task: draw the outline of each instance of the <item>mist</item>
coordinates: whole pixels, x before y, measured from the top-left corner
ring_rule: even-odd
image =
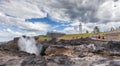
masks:
[[[39,48],[36,46],[36,42],[37,43],[33,37],[20,37],[19,41],[18,39],[18,44],[20,51],[22,51],[32,54],[39,55],[41,50],[41,48]],[[40,49],[40,50],[39,51],[39,49]]]

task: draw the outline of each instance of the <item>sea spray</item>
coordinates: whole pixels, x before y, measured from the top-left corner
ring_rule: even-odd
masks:
[[[18,39],[18,44],[20,51],[24,51],[28,53],[33,54],[39,55],[41,51],[39,49],[36,45],[36,42],[34,38],[32,37],[20,37],[19,41]],[[41,48],[40,47],[40,49],[41,49]]]

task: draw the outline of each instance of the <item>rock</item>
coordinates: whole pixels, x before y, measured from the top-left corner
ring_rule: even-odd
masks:
[[[66,48],[73,49],[71,50],[77,51],[90,52],[100,52],[101,51],[102,52],[104,48],[101,46],[94,44],[81,44],[83,45],[71,46],[63,46]]]
[[[21,60],[17,59],[12,59],[8,60],[5,64],[7,65],[5,66],[16,66],[14,65],[20,66],[21,64]]]
[[[56,44],[57,38],[53,38],[48,42],[51,44]]]
[[[104,47],[103,47],[98,44],[90,44],[88,45],[87,46],[87,47],[90,53],[91,52],[96,53],[103,52],[104,51]]]
[[[56,41],[51,42],[47,41],[41,44],[41,42],[37,42],[37,47],[41,49],[38,50],[41,51],[40,57],[33,54],[31,54],[24,52],[19,51],[17,47],[17,38],[13,40],[15,41],[11,41],[5,44],[0,45],[0,66],[17,66],[15,65],[22,66],[120,66],[120,57],[115,55],[117,58],[117,59],[113,57],[115,56],[105,55],[101,54],[98,52],[103,52],[106,48],[108,50],[105,52],[110,52],[114,53],[116,52],[120,52],[120,42],[108,42],[108,43],[105,48],[103,43],[102,43],[99,41],[95,41],[89,38],[84,38],[68,40],[64,40]],[[51,44],[54,43],[55,42],[55,44]],[[41,47],[42,45],[42,49]]]
[[[0,45],[0,50],[2,50],[5,51],[3,50],[8,51],[14,51],[12,52],[18,51],[18,47],[13,44],[13,42],[10,42],[8,45],[8,43]]]
[[[81,58],[86,57],[86,55],[82,53],[77,56]]]
[[[120,66],[120,59],[113,59],[108,58],[104,59],[101,59],[97,60],[90,65],[91,66]]]
[[[46,62],[44,57],[39,56],[35,57],[31,56],[29,56],[25,58],[21,64],[21,66],[46,66]]]
[[[43,45],[40,55],[44,56],[45,54],[45,52],[48,47],[48,45]]]
[[[47,66],[73,66],[74,63],[69,60],[71,59],[67,56],[62,54],[58,55],[54,55],[49,57],[47,57]]]
[[[107,51],[114,54],[120,54],[120,42],[116,41],[109,41],[107,45],[106,46]]]
[[[8,66],[5,64],[0,64],[0,66]]]
[[[66,48],[62,46],[50,46],[46,49],[45,54],[48,56],[55,55],[62,54],[66,55],[71,56],[74,51],[70,49]]]
[[[113,61],[112,61],[108,64],[111,66],[120,66],[120,60],[115,60]]]

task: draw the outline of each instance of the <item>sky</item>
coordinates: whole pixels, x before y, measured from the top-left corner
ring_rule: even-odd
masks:
[[[0,0],[0,41],[8,41],[13,39],[14,37],[18,37],[24,35],[33,36],[40,35],[44,35],[47,33],[45,32],[51,31],[62,32],[68,34],[72,34],[79,33],[78,26],[80,22],[82,25],[82,32],[84,32],[87,30],[90,32],[94,30],[92,29],[96,26],[98,26],[99,27],[101,31],[109,31],[111,27],[116,28],[120,26],[120,1],[118,0]]]

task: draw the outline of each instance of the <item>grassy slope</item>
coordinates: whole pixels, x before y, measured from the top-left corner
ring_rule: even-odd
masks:
[[[94,33],[85,33],[81,34],[68,34],[58,38],[58,39],[62,39],[69,40],[75,38],[79,38],[83,37],[83,38],[87,37],[91,37],[93,34]],[[46,39],[48,40],[52,39],[51,38],[44,36],[39,36],[39,39],[38,40],[42,41]],[[108,33],[104,32],[100,32],[102,33],[99,33],[99,35],[106,35]]]
[[[69,40],[75,38],[79,38],[84,37],[82,38],[90,37],[94,34],[92,33],[84,33],[82,34],[68,34],[61,37],[58,39],[64,39]],[[108,33],[102,32],[97,35],[106,35]]]
[[[58,39],[66,39],[67,40],[75,38],[79,38],[84,37],[82,38],[88,37],[92,34],[90,33],[85,33],[83,34],[68,34],[61,37]]]
[[[40,36],[39,37],[38,41],[50,40],[52,39],[50,38],[42,35]]]

